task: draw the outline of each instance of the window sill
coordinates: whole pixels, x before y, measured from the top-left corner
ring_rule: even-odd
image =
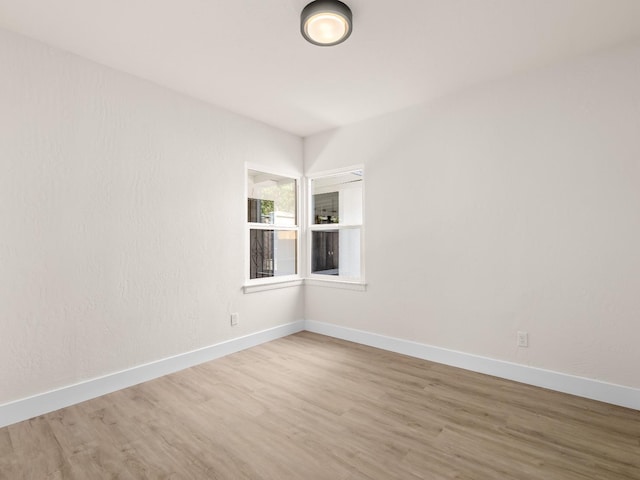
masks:
[[[301,286],[312,286],[328,288],[332,288],[362,292],[366,291],[367,284],[362,282],[338,280],[328,280],[316,278],[307,278],[303,279],[300,278],[296,279],[269,281],[264,283],[248,284],[243,285],[242,289],[245,294],[249,294],[264,291]]]
[[[303,285],[303,279],[298,278],[298,279],[281,280],[271,281],[263,283],[247,284],[243,285],[243,292],[246,294],[278,289],[285,288],[294,287]]]
[[[328,280],[316,278],[304,278],[304,285],[321,287],[330,288],[334,288],[355,291],[359,291],[363,292],[366,291],[367,284],[362,282],[355,281],[335,280]]]

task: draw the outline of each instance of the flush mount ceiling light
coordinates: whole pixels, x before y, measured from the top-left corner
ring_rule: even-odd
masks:
[[[302,10],[301,17],[301,32],[305,39],[311,43],[320,46],[332,46],[343,42],[350,36],[352,29],[352,13],[349,7],[345,4],[337,0],[317,0],[310,3]]]

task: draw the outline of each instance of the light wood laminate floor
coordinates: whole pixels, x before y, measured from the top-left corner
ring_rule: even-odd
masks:
[[[0,429],[0,479],[187,479],[250,480],[433,479],[595,479],[599,480],[640,479],[640,412],[511,382],[310,333],[303,332],[174,374],[46,415]]]

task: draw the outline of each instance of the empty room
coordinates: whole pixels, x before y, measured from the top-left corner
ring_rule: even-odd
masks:
[[[140,0],[0,0],[0,480],[122,479],[313,480],[566,480],[640,480],[640,1],[634,0]]]

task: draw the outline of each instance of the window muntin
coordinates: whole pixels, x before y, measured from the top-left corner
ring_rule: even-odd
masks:
[[[247,172],[247,214],[249,259],[248,278],[252,280],[294,275],[298,274],[298,242],[299,234],[297,206],[298,202],[297,198],[298,194],[297,180],[293,178],[250,169]]]
[[[329,175],[317,176],[311,179],[309,185],[309,268],[310,276],[319,278],[358,281],[363,279],[362,245],[363,213],[363,192],[364,178],[362,169],[358,169]]]

